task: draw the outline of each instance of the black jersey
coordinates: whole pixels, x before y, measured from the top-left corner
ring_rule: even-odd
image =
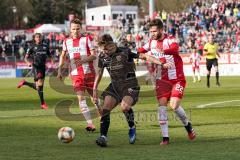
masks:
[[[133,80],[133,81],[137,82],[136,76],[135,73],[135,69],[134,58],[139,58],[139,55],[131,52],[130,49],[126,48],[117,48],[117,51],[110,56],[106,55],[102,53],[100,54],[98,62],[98,67],[101,68],[106,68],[108,71],[111,78],[112,83],[117,82],[124,82]]]
[[[45,66],[46,61],[47,57],[50,57],[51,56],[50,53],[48,46],[45,44],[33,44],[27,51],[26,55],[28,59],[29,58],[32,59],[33,63],[33,66],[37,66],[40,67]]]

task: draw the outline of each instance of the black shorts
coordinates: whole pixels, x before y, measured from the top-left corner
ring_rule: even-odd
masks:
[[[34,81],[38,81],[40,79],[44,79],[45,77],[45,66],[33,66]]]
[[[106,96],[110,96],[116,99],[116,103],[115,107],[116,106],[122,101],[123,97],[128,96],[132,97],[133,98],[133,102],[132,106],[135,105],[138,100],[138,99],[140,88],[138,85],[131,85],[131,87],[128,86],[130,85],[113,85],[111,82],[109,85],[102,94],[102,96],[104,100]]]
[[[210,71],[213,65],[214,67],[218,66],[218,59],[216,58],[212,59],[206,59],[206,66],[208,71]]]

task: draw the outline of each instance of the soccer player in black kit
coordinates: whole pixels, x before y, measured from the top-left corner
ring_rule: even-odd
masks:
[[[135,73],[135,69],[134,58],[139,58],[147,60],[160,65],[162,64],[159,60],[155,58],[145,54],[140,54],[132,53],[129,48],[120,48],[114,43],[112,37],[108,34],[104,34],[106,35],[101,36],[98,43],[101,52],[98,57],[98,71],[96,75],[93,90],[93,96],[95,103],[98,103],[98,86],[101,80],[103,73],[105,67],[108,71],[111,79],[111,83],[109,85],[105,90],[102,95],[103,99],[103,103],[101,116],[100,129],[100,137],[98,137],[96,141],[97,145],[103,147],[107,147],[107,133],[109,128],[110,122],[110,113],[113,108],[120,104],[121,109],[125,116],[127,120],[129,127],[129,143],[134,145],[136,137],[136,129],[134,119],[134,113],[131,107],[138,101],[138,97],[140,88]]]
[[[34,42],[28,50],[25,56],[25,61],[29,67],[32,67],[34,75],[34,81],[35,83],[28,82],[25,80],[24,79],[20,81],[17,87],[18,88],[20,88],[25,85],[37,90],[41,103],[41,108],[43,109],[47,109],[48,107],[44,99],[43,90],[45,75],[45,71],[46,67],[45,65],[47,57],[51,57],[50,51],[47,45],[42,42],[42,36],[40,33],[36,33],[33,38]],[[53,64],[53,60],[51,58],[52,62]]]

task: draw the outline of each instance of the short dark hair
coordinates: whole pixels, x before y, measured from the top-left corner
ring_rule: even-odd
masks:
[[[113,43],[113,40],[110,34],[105,34],[101,36],[98,41],[98,45],[101,46],[111,43]]]
[[[33,35],[33,39],[38,35],[40,37],[42,37],[42,34],[40,33],[36,33]]]
[[[70,24],[73,24],[71,23],[75,24],[79,24],[81,27],[82,24],[80,20],[81,19],[76,18],[72,20],[71,20]]]
[[[150,28],[154,26],[156,26],[160,29],[164,28],[163,27],[163,23],[161,19],[153,19],[151,22],[150,20],[149,27]]]
[[[41,40],[43,37],[41,33],[36,33],[33,35],[33,39],[32,40],[34,44],[35,42],[35,37],[38,36],[39,36]]]

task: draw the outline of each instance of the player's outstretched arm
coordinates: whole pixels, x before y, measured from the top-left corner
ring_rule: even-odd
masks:
[[[145,54],[139,54],[139,58],[147,61],[150,62],[160,65],[163,65],[163,62],[160,62],[162,61],[152,56]]]
[[[77,65],[82,65],[82,64],[94,61],[96,58],[95,50],[93,49],[91,50],[90,51],[91,55],[89,56],[85,56],[80,58],[82,59],[79,60],[74,60]]]
[[[30,55],[26,54],[24,60],[27,64],[30,68],[32,65],[28,58],[29,56]]]
[[[96,59],[96,56],[94,55],[90,55],[89,57],[85,57],[81,59],[81,64],[90,62]]]

